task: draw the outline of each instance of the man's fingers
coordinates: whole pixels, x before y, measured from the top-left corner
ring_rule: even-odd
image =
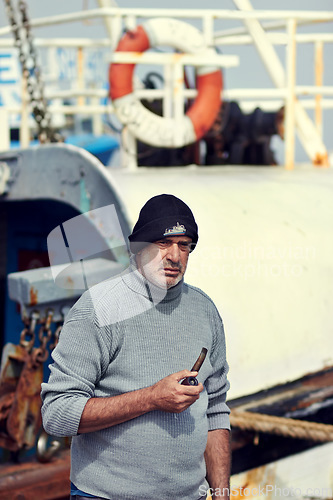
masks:
[[[202,391],[204,389],[203,384],[200,383],[196,386],[182,386],[184,395],[187,395],[192,397],[196,395],[199,395]]]
[[[179,371],[181,372],[176,372],[174,375],[176,379],[178,382],[183,379],[187,377],[193,376],[194,377],[199,373],[196,371],[191,372],[191,371],[184,369],[186,370]]]

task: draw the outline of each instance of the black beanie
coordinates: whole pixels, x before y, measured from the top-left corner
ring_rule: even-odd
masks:
[[[135,254],[147,245],[168,236],[176,236],[185,235],[192,238],[193,250],[198,240],[198,228],[191,210],[181,199],[169,194],[161,194],[149,199],[141,209],[138,220],[133,229],[132,233],[129,237],[131,252]]]

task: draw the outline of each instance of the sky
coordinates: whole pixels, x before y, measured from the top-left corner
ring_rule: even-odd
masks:
[[[247,87],[260,88],[273,88],[274,86],[254,46],[223,46],[222,51],[226,54],[237,54],[240,58],[240,65],[236,68],[229,68],[224,71],[224,80],[225,88],[231,89]],[[35,37],[82,37],[99,38],[107,36],[102,20],[93,20],[88,22],[81,22],[62,24],[45,28],[36,28],[32,31]],[[98,3],[94,0],[60,0],[56,2],[49,0],[27,0],[30,18],[35,18],[64,13],[96,8]],[[148,8],[157,7],[179,8],[236,9],[233,0],[206,0],[202,2],[195,0],[168,0],[167,4],[163,2],[154,0],[118,0],[118,6],[123,7],[136,7]],[[291,10],[301,10],[332,11],[332,0],[271,0],[252,0],[252,6],[256,9]],[[300,85],[314,85],[314,51],[313,44],[303,44],[297,54],[297,71],[296,82]],[[328,62],[333,60],[333,43],[327,43],[324,49],[324,85],[333,85],[333,66]],[[324,111],[324,142],[330,153],[333,151],[333,142],[330,131],[333,125],[333,109]],[[298,28],[298,32],[333,32],[333,23],[329,24],[321,24]],[[277,136],[273,141],[273,146],[276,150],[279,162],[283,161],[283,143]],[[241,25],[241,21],[222,21],[216,25],[216,29],[225,29]],[[296,160],[300,162],[307,161],[307,156],[297,140],[296,149]],[[0,2],[0,27],[8,24],[3,2]],[[285,59],[285,48],[281,46],[276,46],[277,53],[284,65]],[[309,111],[310,116],[313,117],[313,112]]]

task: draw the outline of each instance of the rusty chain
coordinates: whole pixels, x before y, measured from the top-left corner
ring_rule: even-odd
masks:
[[[24,378],[24,384],[31,384],[30,391],[33,386],[40,385],[33,394],[34,399],[38,396],[39,403],[41,403],[40,396],[40,386],[43,376],[43,365],[48,358],[49,354],[57,345],[63,321],[54,322],[54,311],[50,307],[42,316],[38,310],[33,311],[29,318],[24,319],[24,327],[21,333],[20,338],[19,353],[25,364],[13,392],[13,396],[10,402],[10,406],[17,404],[18,398],[22,398],[22,389],[21,378]],[[41,462],[49,462],[57,452],[68,445],[67,441],[60,440],[54,440],[50,442],[50,437],[42,430],[37,438],[38,431],[36,426],[34,430],[37,440],[37,459]],[[26,437],[25,431],[13,434],[9,434],[10,438],[5,441],[5,446],[15,446],[15,450],[22,448],[22,444],[28,442],[30,447],[34,444],[29,441],[25,441]],[[38,422],[39,418],[37,414],[40,410],[32,397],[28,395],[27,400],[36,411],[33,414],[35,424],[39,426]],[[6,417],[11,418],[10,424],[13,428],[12,422],[13,418],[6,415]],[[40,345],[35,346],[37,339]],[[20,421],[20,415],[15,419]],[[28,437],[31,438],[31,432]]]
[[[49,353],[47,349],[47,345],[49,341],[50,341],[52,337],[52,333],[51,326],[53,315],[53,311],[49,310],[44,324],[42,324],[39,330],[38,337],[41,346],[34,351],[34,361],[36,364],[45,362],[47,360]]]
[[[26,2],[19,0],[18,4],[22,22],[18,22],[15,10],[11,0],[4,0],[6,5],[7,16],[10,23],[15,42],[15,46],[19,52],[19,59],[22,66],[22,72],[27,81],[27,88],[34,118],[37,124],[39,141],[43,143],[50,142],[58,142],[62,140],[61,135],[54,130],[51,125],[51,115],[47,108],[47,104],[44,95],[44,85],[41,76],[41,72],[38,63],[29,21]]]
[[[54,341],[53,342],[49,347],[51,351],[55,348],[58,343],[61,330],[62,330],[62,325],[59,325],[56,329],[53,336]]]
[[[33,346],[35,342],[35,330],[39,317],[39,313],[36,311],[34,311],[29,319],[25,321],[25,326],[21,333],[20,338],[20,345],[26,349],[29,353],[31,351]]]
[[[40,319],[40,315],[38,311],[32,312],[31,316],[25,322],[25,326],[22,331],[20,337],[20,345],[26,349],[32,355],[33,361],[36,366],[46,361],[50,353],[56,346],[58,342],[61,329],[62,329],[62,324],[58,324],[53,332],[51,327],[54,314],[53,310],[49,308],[45,319]],[[33,349],[36,338],[35,332],[37,325],[40,325],[38,333],[39,347]]]

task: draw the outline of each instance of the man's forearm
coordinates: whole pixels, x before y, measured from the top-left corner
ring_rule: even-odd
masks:
[[[185,410],[198,399],[200,394],[203,389],[203,385],[193,386],[185,386],[178,383],[186,377],[197,375],[197,372],[191,372],[187,369],[182,371],[169,375],[152,386],[129,392],[116,396],[101,398],[92,398],[88,400],[82,413],[78,430],[78,434],[98,431],[130,420],[140,416],[153,410],[158,410],[179,413]]]
[[[226,429],[216,429],[208,432],[208,438],[205,453],[205,457],[207,473],[207,480],[208,480],[213,498],[215,492],[220,498],[229,499],[230,481],[231,456],[230,431]]]
[[[150,387],[126,393],[114,397],[96,398],[89,399],[82,413],[78,433],[82,433],[93,432],[122,423],[142,415],[152,410],[153,408],[150,392]]]

